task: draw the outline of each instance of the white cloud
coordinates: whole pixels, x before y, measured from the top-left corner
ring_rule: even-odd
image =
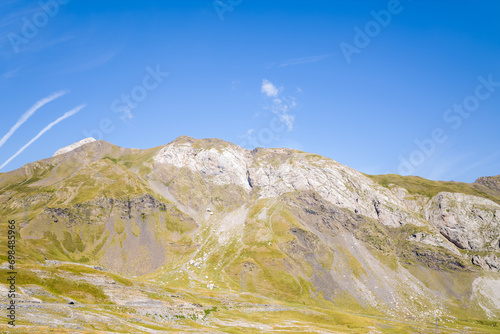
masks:
[[[241,138],[248,139],[255,131],[254,129],[250,129],[243,135],[239,137]]]
[[[283,91],[283,88],[278,89],[275,85],[266,79],[263,79],[262,85],[261,92],[268,96],[272,98],[272,104],[264,108],[270,111],[277,116],[281,123],[286,126],[287,131],[292,131],[294,126],[295,116],[290,113],[296,106],[295,98],[290,96],[286,97],[281,95],[281,91]]]
[[[435,180],[450,180],[450,172],[455,169],[459,165],[463,165],[463,161],[469,159],[472,155],[469,153],[464,153],[464,154],[451,158],[447,155],[442,155],[438,157],[435,162],[427,160],[421,167],[427,167],[427,170],[431,169],[427,175],[423,175],[428,179]]]
[[[265,94],[269,97],[276,97],[278,94],[278,90],[276,87],[276,86],[266,79],[264,79],[262,83],[261,92]]]
[[[127,109],[122,109],[120,112],[124,113],[123,114],[120,118],[123,120],[127,119],[131,119],[133,118],[133,114],[131,113],[131,109],[129,108],[125,108]]]
[[[35,112],[46,104],[66,94],[68,91],[59,91],[48,96],[38,101],[20,117],[18,121],[14,125],[0,140],[0,147],[13,135],[15,131],[31,117]]]
[[[8,159],[0,166],[0,170],[7,165],[11,161],[20,154],[46,132],[52,128],[54,126],[65,119],[75,114],[86,106],[85,103],[74,108],[67,112],[62,116],[57,119],[48,125],[44,128],[34,137],[26,144],[20,149],[12,156]]]
[[[4,72],[1,76],[4,80],[13,78],[19,75],[19,74],[21,67],[17,67],[17,68]]]
[[[288,131],[292,131],[295,119],[294,115],[290,114],[291,110],[296,107],[296,103],[293,97],[284,98],[286,97],[277,98],[273,99],[273,104],[269,109],[279,118],[281,122],[285,124]]]
[[[277,140],[281,140],[280,135],[283,131],[289,132],[294,129],[295,116],[291,113],[297,105],[294,96],[285,96],[281,93],[285,90],[282,87],[278,88],[268,80],[264,79],[262,82],[261,92],[269,98],[267,104],[263,107],[264,113],[259,112],[255,115],[256,117],[262,114],[273,114],[269,117],[269,125],[266,127],[249,129],[245,134],[241,136],[245,141],[240,145],[243,147],[268,147],[270,143]]]
[[[321,55],[317,56],[314,56],[298,58],[286,60],[282,62],[277,66],[279,67],[284,67],[297,65],[321,61],[331,56],[332,55]]]
[[[254,148],[255,146],[256,145],[252,145],[255,141],[254,137],[253,139],[253,134],[255,133],[255,129],[251,128],[253,129],[248,129],[244,135],[240,135],[239,137],[243,139],[243,142],[239,144],[241,147],[248,148]]]
[[[499,155],[500,155],[500,151],[498,152],[496,152],[477,162],[470,165],[458,172],[452,175],[450,178],[452,180],[464,174],[469,171],[481,166],[485,164],[491,160]]]
[[[105,53],[99,54],[95,53],[90,55],[86,58],[78,61],[78,65],[72,68],[67,69],[63,69],[57,73],[66,74],[71,73],[88,71],[102,66],[114,59],[120,50],[116,49],[115,50],[109,51]]]

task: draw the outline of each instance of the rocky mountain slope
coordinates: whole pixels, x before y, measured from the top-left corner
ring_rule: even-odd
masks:
[[[143,332],[186,326],[210,331],[233,332],[235,327],[252,332],[267,332],[274,330],[305,332],[405,332],[429,326],[437,320],[445,332],[467,327],[480,332],[498,330],[500,314],[500,177],[479,178],[474,184],[431,181],[419,178],[394,175],[369,176],[322,156],[289,149],[257,149],[250,151],[218,139],[197,140],[189,137],[180,137],[169,144],[146,150],[120,148],[103,141],[81,142],[51,157],[0,175],[0,209],[3,217],[20,221],[18,247],[20,272],[27,278],[19,281],[27,305],[37,299],[46,304],[46,308],[30,309],[37,321],[25,319],[27,326],[49,326],[76,330],[71,320],[62,316],[55,324],[45,317],[51,306],[71,298],[80,306],[68,309],[83,318],[93,316],[101,325],[106,323],[105,317],[86,309],[85,305],[102,304],[122,331],[128,318],[135,314]],[[51,285],[54,278],[85,284],[74,294]],[[156,310],[152,312],[139,311],[138,300]],[[90,330],[84,321],[79,321],[78,330]],[[266,309],[274,315],[260,319]],[[39,298],[42,292],[52,297]],[[5,251],[0,259],[6,261]]]
[[[71,151],[85,144],[96,141],[94,138],[90,137],[77,142],[72,144],[63,148],[62,148],[55,152],[53,156],[55,156],[63,154]]]

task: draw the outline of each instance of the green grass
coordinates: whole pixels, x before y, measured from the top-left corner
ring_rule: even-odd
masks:
[[[64,238],[62,242],[63,245],[66,250],[72,253],[75,252],[76,248],[74,243],[70,232],[66,231],[64,231]]]
[[[363,273],[366,277],[368,275],[367,274],[363,266],[355,256],[348,250],[343,248],[339,248],[340,250],[345,256],[348,263],[348,267],[352,270],[353,275],[357,278],[359,278]]]
[[[111,156],[106,156],[102,159],[107,159],[115,164],[118,164],[118,160],[115,158],[109,157]]]
[[[131,230],[132,234],[136,237],[139,237],[141,232],[141,231],[140,227],[136,224],[135,220],[131,220]]]
[[[18,268],[16,278],[19,286],[24,286],[32,284],[41,286],[53,294],[68,297],[82,303],[111,303],[102,289],[94,285],[84,282],[67,279],[59,275],[53,275],[52,277],[42,278],[34,272],[22,268]],[[0,270],[2,277],[7,277],[7,270]]]
[[[74,244],[76,248],[79,252],[83,252],[85,250],[85,246],[79,234],[77,233],[76,232],[73,236],[73,238]]]
[[[91,254],[92,257],[95,258],[97,257],[97,255],[104,245],[109,237],[110,232],[108,231],[106,231],[106,235],[104,237],[95,247]]]
[[[476,196],[487,198],[499,204],[500,204],[500,196],[495,196],[487,193],[479,189],[479,185],[467,183],[450,181],[452,182],[428,180],[417,176],[404,176],[393,174],[388,174],[386,175],[365,175],[370,178],[375,182],[385,187],[389,188],[391,183],[392,184],[399,186],[407,190],[411,194],[419,194],[431,198],[441,192],[461,193]]]
[[[48,255],[52,258],[72,261],[72,259],[64,250],[55,233],[51,232],[46,232],[44,235],[46,239],[48,239],[47,247]]]
[[[114,226],[115,232],[119,235],[120,235],[124,232],[126,225],[126,224],[125,220],[117,218],[114,221]]]
[[[187,232],[194,230],[196,227],[196,222],[189,220],[187,221],[182,219],[183,215],[179,211],[175,210],[172,214],[166,213],[165,218],[165,228],[172,232],[177,232],[182,235]]]

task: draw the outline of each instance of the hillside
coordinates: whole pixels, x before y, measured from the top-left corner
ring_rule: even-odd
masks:
[[[360,333],[429,331],[434,329],[436,320],[443,334],[467,329],[471,332],[500,332],[500,177],[482,177],[474,183],[441,182],[396,175],[366,175],[323,156],[284,148],[247,150],[219,139],[196,139],[184,136],[168,144],[146,150],[122,148],[103,141],[87,141],[64,149],[52,157],[28,164],[17,170],[0,174],[0,211],[5,220],[15,219],[18,224],[17,257],[18,285],[21,289],[19,331],[83,333],[89,331],[143,332],[196,330],[200,332],[319,332],[323,333],[356,332]],[[7,251],[0,253],[2,276],[7,276]],[[0,243],[7,244],[5,223],[0,234]],[[7,303],[7,285],[1,285],[3,302]]]

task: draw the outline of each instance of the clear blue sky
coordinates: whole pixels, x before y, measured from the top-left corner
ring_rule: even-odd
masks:
[[[401,173],[419,175],[431,179],[473,182],[479,175],[500,175],[500,2],[495,1],[355,1],[230,0],[147,1],[41,0],[52,5],[42,8],[38,1],[5,0],[0,3],[0,136],[4,141],[0,148],[0,166],[44,129],[73,108],[82,108],[54,125],[0,170],[4,172],[52,155],[56,150],[86,137],[83,131],[105,130],[102,139],[123,147],[149,148],[167,143],[181,135],[203,138],[217,137],[247,147],[289,147],[320,154],[369,174]]]

